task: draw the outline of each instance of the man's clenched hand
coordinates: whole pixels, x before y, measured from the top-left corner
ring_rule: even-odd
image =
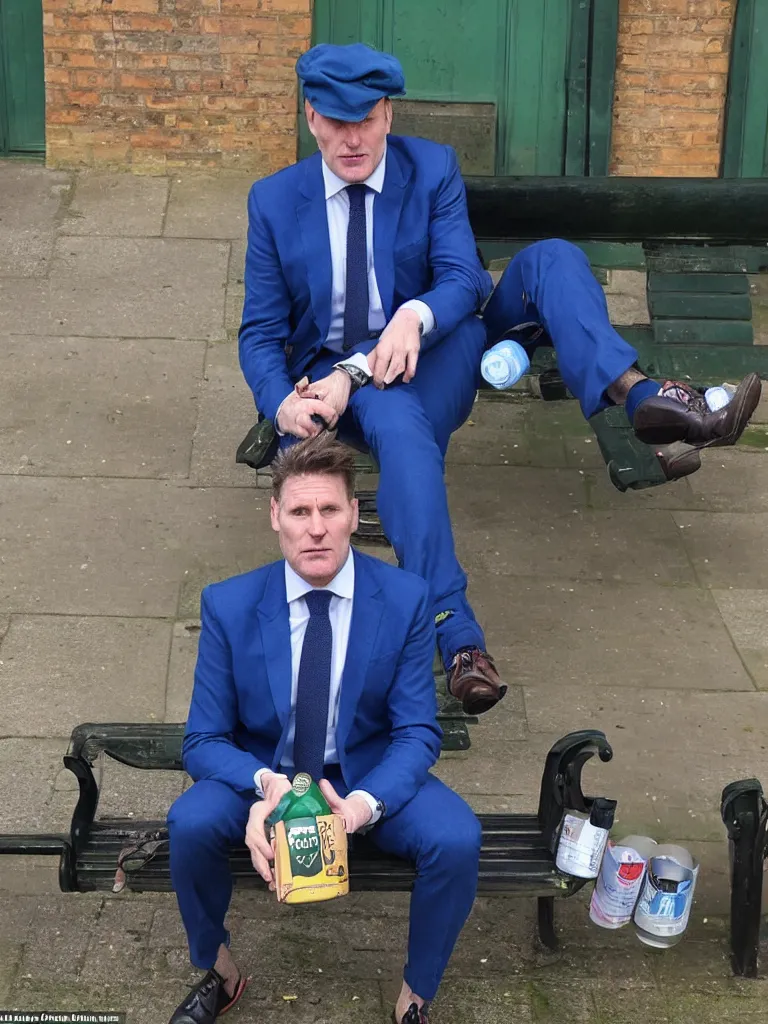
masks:
[[[334,428],[339,415],[332,405],[324,401],[305,395],[308,383],[305,377],[295,385],[295,389],[284,401],[279,409],[276,426],[284,434],[289,434],[301,438],[315,437],[324,427],[312,420],[313,414],[321,417],[329,429]]]
[[[365,799],[358,795],[353,795],[345,799],[339,797],[331,783],[324,779],[319,781],[319,787],[327,801],[332,812],[341,815],[344,821],[344,825],[346,833],[353,833],[368,824],[372,816],[371,808]]]
[[[297,391],[306,399],[316,399],[331,407],[339,418],[345,411],[349,401],[351,390],[351,380],[348,374],[341,370],[336,369],[329,375],[311,384],[297,385]]]
[[[291,783],[286,777],[265,771],[261,777],[261,782],[264,798],[255,802],[251,808],[245,834],[245,842],[250,851],[253,866],[269,886],[270,890],[274,890],[275,886],[274,873],[271,865],[274,858],[274,852],[266,833],[265,825],[266,819],[277,806],[284,795],[291,790]]]

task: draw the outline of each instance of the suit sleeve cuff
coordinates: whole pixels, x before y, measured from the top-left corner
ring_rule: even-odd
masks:
[[[355,790],[347,794],[348,798],[356,795],[364,799],[370,808],[372,813],[369,821],[365,827],[367,828],[376,823],[381,816],[382,812],[381,804],[369,793],[363,790]]]
[[[280,412],[284,403],[290,395],[295,392],[291,392],[280,404],[276,412],[275,417],[273,421],[273,426],[276,433],[279,437],[285,436],[284,432],[279,428],[278,423]]]
[[[423,301],[419,299],[413,299],[405,302],[398,308],[403,309],[410,309],[418,313],[422,324],[422,334],[427,335],[434,329],[435,323],[435,317],[430,307]]]
[[[262,786],[262,779],[265,773],[276,774],[270,768],[261,768],[256,771],[254,775],[254,789],[258,798],[262,799],[264,798],[264,794]],[[287,778],[287,776],[282,775],[279,777],[283,777]]]
[[[345,356],[342,360],[334,364],[334,368],[341,367],[345,365],[355,366],[363,372],[370,378],[372,375],[366,355],[361,352],[356,352],[348,357]]]

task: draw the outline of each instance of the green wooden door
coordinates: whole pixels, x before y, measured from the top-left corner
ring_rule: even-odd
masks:
[[[407,97],[395,101],[395,132],[423,135],[455,145],[465,174],[507,175],[607,173],[618,0],[428,0],[314,0],[313,42],[364,42],[395,54],[405,67]],[[312,141],[304,127],[300,147],[301,156],[311,151]]]
[[[734,29],[727,103],[727,114],[722,166],[722,175],[726,177],[768,177],[768,2],[764,0],[739,0]]]
[[[0,155],[45,153],[45,97],[43,50],[42,0],[0,0]]]

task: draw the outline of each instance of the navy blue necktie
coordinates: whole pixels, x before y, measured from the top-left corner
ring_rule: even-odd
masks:
[[[330,692],[332,649],[332,629],[329,614],[329,606],[332,595],[330,591],[314,590],[306,593],[305,598],[310,614],[303,641],[298,678],[295,715],[294,764],[296,772],[306,772],[316,781],[323,776]]]
[[[367,339],[369,335],[368,323],[369,301],[367,257],[366,210],[365,200],[368,188],[365,184],[355,184],[347,187],[346,191],[349,197],[349,219],[347,235],[346,278],[343,349],[347,350]]]

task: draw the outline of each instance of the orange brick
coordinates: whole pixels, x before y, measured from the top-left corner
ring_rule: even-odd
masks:
[[[175,26],[172,20],[166,17],[156,17],[142,14],[115,15],[113,20],[114,32],[172,32]]]
[[[82,88],[100,88],[111,87],[114,82],[114,74],[97,71],[79,70],[72,72],[73,85]]]
[[[150,89],[154,90],[163,89],[169,89],[173,86],[173,81],[172,77],[166,74],[149,74],[121,73],[119,76],[119,85],[121,88],[134,89]]]
[[[84,33],[80,34],[59,32],[55,34],[44,34],[44,49],[51,49],[82,50],[91,51],[96,49],[96,44],[93,35]]]
[[[159,0],[111,0],[111,8],[113,14],[157,14],[160,6]]]
[[[122,68],[134,70],[139,70],[160,69],[168,67],[169,63],[169,57],[167,54],[149,53],[144,54],[138,53],[117,53],[115,62],[118,69]]]
[[[46,84],[51,84],[69,85],[71,80],[70,72],[67,69],[54,67],[46,67],[44,77]]]
[[[84,32],[112,32],[112,16],[107,14],[89,15],[67,14],[54,14],[53,19],[55,29],[77,33]]]

